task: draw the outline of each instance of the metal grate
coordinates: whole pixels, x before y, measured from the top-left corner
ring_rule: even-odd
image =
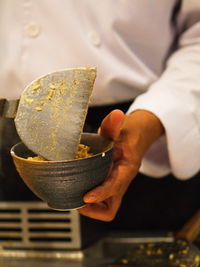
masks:
[[[49,209],[45,203],[41,202],[0,202],[0,246],[7,248],[27,248],[62,249],[81,249],[80,224],[80,216],[77,211],[56,211]]]

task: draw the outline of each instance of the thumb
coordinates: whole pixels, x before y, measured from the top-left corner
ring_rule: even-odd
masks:
[[[120,110],[116,109],[109,113],[103,120],[100,128],[99,133],[104,136],[115,141],[119,135],[120,133],[121,127],[125,118],[125,114]]]

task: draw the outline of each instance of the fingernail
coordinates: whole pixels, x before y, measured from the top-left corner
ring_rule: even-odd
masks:
[[[94,195],[86,195],[88,196],[84,196],[84,202],[87,203],[91,203],[96,201],[96,196]]]

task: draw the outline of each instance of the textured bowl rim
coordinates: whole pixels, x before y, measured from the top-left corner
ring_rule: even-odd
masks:
[[[21,157],[15,154],[14,150],[16,146],[21,145],[19,144],[23,144],[26,145],[22,142],[18,142],[17,144],[13,145],[11,149],[10,148],[10,153],[13,158],[18,158],[16,159],[22,160],[26,162],[30,162],[34,164],[41,164],[41,162],[45,164],[61,163],[68,162],[74,162],[79,161],[86,160],[90,158],[94,158],[100,156],[101,154],[103,158],[104,157],[106,153],[112,150],[114,146],[114,142],[110,140],[110,142],[109,147],[102,152],[96,154],[85,158],[77,159],[73,159],[57,161],[45,160],[44,161],[40,160],[33,160],[26,158]]]

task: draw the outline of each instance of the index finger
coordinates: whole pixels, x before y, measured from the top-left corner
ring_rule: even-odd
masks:
[[[103,201],[116,194],[119,194],[119,196],[124,193],[127,189],[130,183],[136,174],[138,170],[138,166],[133,165],[135,164],[130,164],[123,162],[125,163],[118,164],[114,166],[112,171],[110,175],[105,181],[105,182],[95,188],[87,193],[84,197],[84,202],[87,203],[94,203]]]

